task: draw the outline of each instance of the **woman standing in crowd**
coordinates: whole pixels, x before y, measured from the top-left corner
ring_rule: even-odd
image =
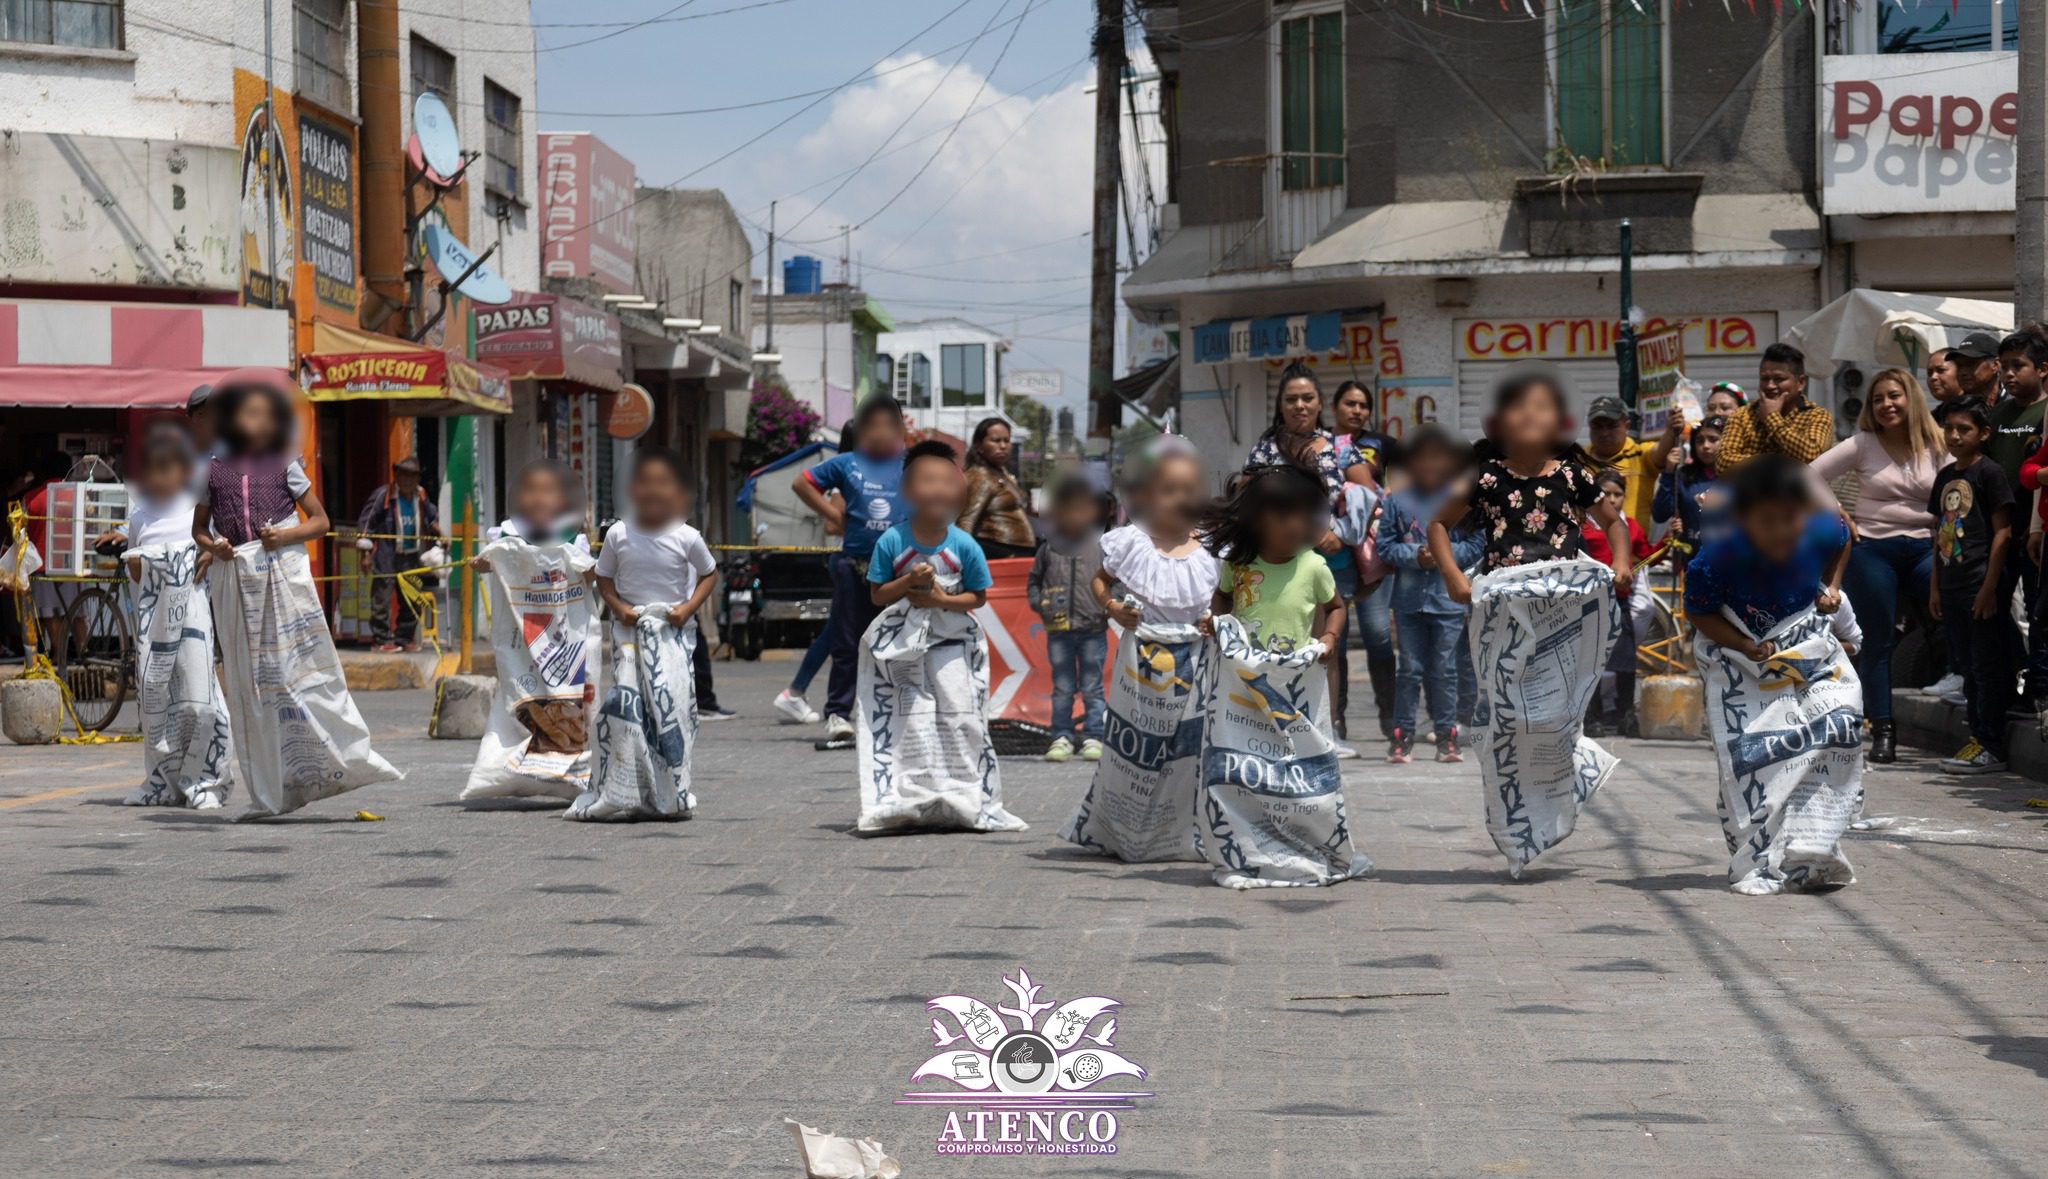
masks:
[[[1003,418],[989,417],[978,422],[973,432],[966,462],[967,504],[956,524],[978,542],[986,559],[1032,557],[1037,546],[1025,493],[1009,470],[1013,447],[1011,427]]]
[[[1905,368],[1890,368],[1873,378],[1859,418],[1857,433],[1819,456],[1811,465],[1812,473],[1826,482],[1854,472],[1859,478],[1859,489],[1851,515],[1857,541],[1850,550],[1844,588],[1864,631],[1865,641],[1857,660],[1871,732],[1871,761],[1888,764],[1896,759],[1892,699],[1891,662],[1899,602],[1926,601],[1932,569],[1931,522],[1927,507],[1937,473],[1947,460],[1941,436],[1917,379]]]
[[[1356,477],[1359,466],[1364,468],[1371,486],[1385,494],[1388,471],[1396,461],[1393,441],[1373,428],[1373,393],[1359,381],[1348,380],[1337,386],[1332,407],[1339,461],[1350,477]],[[1368,669],[1383,738],[1392,731],[1392,706],[1396,681],[1396,663],[1392,636],[1391,595],[1378,582],[1361,587],[1355,599],[1337,558],[1329,560],[1355,616],[1367,655]],[[1335,715],[1340,739],[1346,736],[1344,722],[1348,706],[1348,642],[1338,650]],[[1351,554],[1341,555],[1348,564]]]

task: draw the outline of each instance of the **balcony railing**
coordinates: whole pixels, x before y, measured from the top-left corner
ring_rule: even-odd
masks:
[[[1337,153],[1284,152],[1235,157],[1212,161],[1210,166],[1224,170],[1217,178],[1223,194],[1211,257],[1217,258],[1216,273],[1288,267],[1300,250],[1317,239],[1346,208],[1345,157]]]

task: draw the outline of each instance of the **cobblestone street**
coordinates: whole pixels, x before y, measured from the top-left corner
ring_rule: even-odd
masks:
[[[782,1117],[881,1140],[910,1176],[1009,1173],[1118,1176],[2039,1175],[2044,1163],[2037,1118],[2048,1098],[2046,812],[2025,805],[2041,788],[2017,778],[1941,779],[1918,757],[1869,775],[1870,810],[1897,823],[1853,839],[1858,885],[1830,896],[1751,899],[1727,893],[1706,748],[1616,741],[1624,763],[1572,840],[1521,884],[1510,883],[1482,830],[1475,766],[1346,764],[1351,814],[1377,877],[1323,891],[1229,893],[1192,865],[1124,866],[1077,856],[1054,835],[1085,784],[1088,767],[1005,762],[1009,806],[1033,826],[1017,835],[855,838],[851,755],[812,752],[812,731],[772,725],[766,704],[788,664],[720,664],[720,695],[746,715],[701,732],[698,819],[678,825],[583,826],[534,808],[466,809],[454,801],[473,747],[424,739],[425,693],[361,696],[381,750],[410,775],[260,826],[117,805],[140,761],[136,746],[8,748],[0,760],[1,983],[5,988],[0,1173],[24,1176],[211,1174],[800,1175]],[[934,1157],[939,1112],[893,1104],[933,1045],[925,999],[950,992],[1002,999],[1002,974],[1024,967],[1054,1001],[1090,994],[1119,998],[1117,1048],[1151,1071],[1110,1159],[971,1160]]]

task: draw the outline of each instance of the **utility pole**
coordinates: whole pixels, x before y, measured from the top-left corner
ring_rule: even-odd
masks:
[[[1088,377],[1089,435],[1107,438],[1112,434],[1117,414],[1114,381],[1118,191],[1121,173],[1120,100],[1126,64],[1122,0],[1097,0],[1093,47],[1096,64],[1096,104]]]
[[[1616,350],[1619,373],[1619,392],[1623,403],[1631,409],[1636,408],[1639,375],[1637,369],[1636,332],[1632,286],[1632,222],[1624,217],[1619,224],[1620,247],[1620,273],[1619,284],[1621,328]]]
[[[2016,133],[2016,223],[2015,323],[2023,324],[2048,320],[2048,6],[2038,3],[2021,3],[2018,7],[2018,91],[2021,106]]]
[[[764,352],[774,354],[774,281],[776,221],[777,201],[771,201],[767,246],[767,261],[764,285],[765,337]]]

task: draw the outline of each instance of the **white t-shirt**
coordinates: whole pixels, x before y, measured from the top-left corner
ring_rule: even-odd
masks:
[[[182,492],[162,500],[150,500],[137,489],[131,487],[128,519],[124,527],[128,549],[138,549],[149,546],[175,546],[191,542],[195,499],[189,492]]]
[[[1215,557],[1199,546],[1185,556],[1173,557],[1160,552],[1149,534],[1137,524],[1128,524],[1105,533],[1101,541],[1104,571],[1142,602],[1142,619],[1155,623],[1193,623],[1210,610],[1220,571]]]
[[[680,522],[658,533],[641,532],[624,521],[615,522],[607,532],[596,562],[596,574],[611,579],[619,595],[635,607],[653,603],[678,604],[690,598],[700,579],[713,573],[717,565],[703,537],[693,526]]]

